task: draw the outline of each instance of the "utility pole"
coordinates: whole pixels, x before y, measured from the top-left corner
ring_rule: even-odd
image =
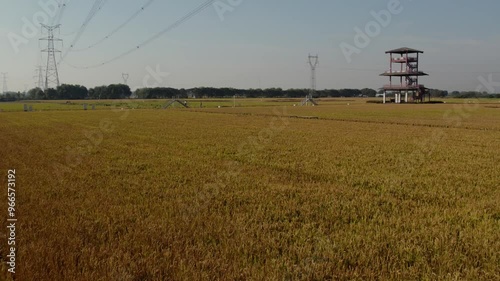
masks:
[[[0,73],[2,74],[3,80],[3,88],[2,93],[4,94],[8,92],[7,79],[7,74],[9,73],[4,72]]]
[[[129,78],[129,74],[127,73],[122,73],[122,77],[125,85],[128,85],[128,83],[127,83]]]
[[[60,85],[56,60],[55,53],[61,53],[61,51],[55,48],[55,42],[61,42],[64,40],[54,37],[54,31],[60,28],[60,24],[54,26],[50,26],[43,24],[40,25],[47,30],[47,38],[41,38],[42,41],[47,41],[47,49],[41,51],[47,53],[47,63],[45,73],[45,79],[44,84],[45,90],[55,85],[56,87]]]

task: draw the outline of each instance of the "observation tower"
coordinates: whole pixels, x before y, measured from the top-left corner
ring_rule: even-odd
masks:
[[[390,55],[390,61],[389,70],[379,75],[389,77],[389,84],[383,86],[382,90],[384,90],[383,99],[383,103],[387,102],[386,97],[387,93],[394,93],[394,99],[390,102],[399,103],[409,103],[409,95],[411,95],[411,102],[418,103],[424,103],[426,95],[429,95],[429,101],[430,99],[430,94],[427,88],[418,81],[421,76],[429,76],[420,70],[419,63],[420,54],[425,52],[405,47],[385,52]],[[404,93],[404,101],[401,99]]]

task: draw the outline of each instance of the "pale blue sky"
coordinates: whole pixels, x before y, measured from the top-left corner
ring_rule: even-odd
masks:
[[[339,46],[343,42],[354,45],[355,27],[363,28],[374,19],[370,12],[386,10],[390,0],[266,0],[243,0],[224,15],[222,21],[215,7],[211,6],[146,46],[114,62],[93,69],[76,69],[64,63],[60,64],[60,79],[62,83],[81,84],[88,87],[122,82],[121,72],[130,73],[129,84],[133,89],[144,86],[144,79],[148,77],[147,67],[154,69],[159,65],[161,71],[171,73],[162,79],[161,86],[184,88],[203,86],[247,88],[269,87],[309,88],[309,68],[306,62],[309,53],[319,53],[318,88],[380,88],[386,81],[379,74],[388,68],[388,60],[384,51],[405,46],[424,50],[421,68],[432,75],[421,80],[427,87],[451,90],[475,90],[479,83],[478,76],[488,77],[491,72],[496,81],[500,81],[500,35],[498,31],[500,4],[498,0],[469,1],[465,0],[400,0],[402,13],[392,15],[390,23],[365,47],[348,63]],[[43,11],[37,1],[19,0],[20,1],[3,0],[0,13],[0,72],[8,72],[8,90],[23,90],[34,86],[34,71],[39,59],[39,34],[35,36],[23,34],[23,17],[33,22],[33,16]],[[156,0],[128,25],[100,45],[83,52],[69,52],[65,59],[70,64],[84,66],[99,64],[133,48],[199,6],[204,0]],[[74,48],[84,48],[97,41],[121,24],[147,1],[109,0],[90,22]],[[69,47],[75,35],[64,35],[78,29],[88,15],[95,0],[71,0],[68,4],[61,20],[61,37],[64,41],[63,51]],[[9,38],[13,33],[26,38],[28,43],[20,43],[17,54]],[[218,0],[223,4],[232,2],[228,0]],[[155,81],[149,78],[149,85]]]

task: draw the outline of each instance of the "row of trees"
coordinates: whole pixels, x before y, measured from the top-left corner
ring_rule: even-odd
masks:
[[[0,95],[0,102],[16,101],[25,99],[25,98],[24,94],[20,93],[21,92],[16,93],[12,92],[8,92]]]
[[[188,98],[220,98],[236,96],[252,98],[299,98],[304,97],[309,94],[309,89],[292,89],[284,90],[280,88],[258,89],[245,89],[223,88],[201,87],[189,89],[161,88],[141,88],[134,91],[133,93],[127,85],[119,84],[115,84],[107,86],[101,86],[89,89],[83,86],[63,84],[55,89],[49,89],[43,90],[39,88],[35,88],[28,91],[24,96],[20,92],[13,95],[5,95],[2,100],[71,100],[94,99],[121,99],[130,98],[149,99]],[[374,89],[361,89],[319,90],[315,92],[316,97],[375,97],[377,93]]]
[[[93,88],[88,91],[88,98],[91,99],[123,99],[130,98],[132,94],[131,90],[128,85],[118,84],[111,84],[113,85],[105,86],[101,86]]]
[[[457,91],[455,91],[451,93],[450,96],[454,98],[500,98],[500,93],[494,94],[490,94],[486,92],[466,91],[461,92]]]
[[[88,91],[86,87],[78,85],[67,85],[65,84],[60,86],[56,89],[50,88],[45,90],[45,91],[39,88],[35,88],[28,91],[26,95],[25,99],[34,100],[51,100],[68,99],[72,100],[77,99],[86,99],[88,96]]]
[[[167,99],[176,97],[181,98],[222,98],[235,96],[253,98],[302,98],[309,94],[309,89],[290,89],[284,90],[280,88],[258,89],[245,89],[223,88],[201,87],[189,89],[161,88],[145,88],[137,89],[132,93],[131,89],[126,85],[120,84],[114,84],[107,86],[101,86],[89,89],[80,85],[68,85],[64,84],[54,89],[41,90],[40,88],[36,88],[29,90],[26,94],[18,93],[7,93],[0,96],[0,101],[33,100],[72,100],[95,99],[124,99],[128,98],[151,99]],[[368,88],[363,89],[329,89],[316,91],[315,97],[374,97],[378,94],[383,93]],[[489,94],[485,92],[451,92],[434,89],[430,90],[432,97],[476,98],[493,97],[500,98],[500,94]]]
[[[51,88],[44,90],[37,88],[29,90],[24,98],[30,100],[72,100],[95,99],[122,99],[129,98],[133,94],[127,85],[119,84],[112,84],[114,85],[96,87],[89,90],[85,87],[80,85],[71,85],[63,84],[55,89]]]
[[[280,88],[258,89],[245,89],[221,88],[199,87],[200,88],[186,89],[162,88],[144,88],[136,90],[134,93],[137,98],[144,99],[153,99],[179,97],[184,98],[220,98],[236,96],[242,96],[250,98],[299,98],[304,97],[309,94],[309,89],[290,89],[284,90]],[[319,90],[315,92],[316,97],[358,97],[362,96],[371,97],[375,97],[377,93],[374,89],[342,89],[340,90]]]

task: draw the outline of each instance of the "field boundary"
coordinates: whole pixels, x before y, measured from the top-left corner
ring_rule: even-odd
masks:
[[[321,121],[321,120],[326,121],[349,122],[358,123],[374,124],[395,125],[407,126],[420,127],[435,128],[452,129],[460,129],[478,131],[495,131],[500,132],[500,129],[490,128],[477,128],[466,126],[456,127],[447,125],[427,124],[404,123],[400,122],[389,121],[385,122],[385,121],[362,120],[339,118],[333,118],[314,116],[304,116],[291,115],[287,116],[283,116],[284,118],[312,120]],[[193,110],[189,110],[189,112],[198,113],[216,114],[235,115],[246,116],[269,117],[275,117],[275,115],[269,114],[257,113],[233,112],[217,112],[211,111]]]

